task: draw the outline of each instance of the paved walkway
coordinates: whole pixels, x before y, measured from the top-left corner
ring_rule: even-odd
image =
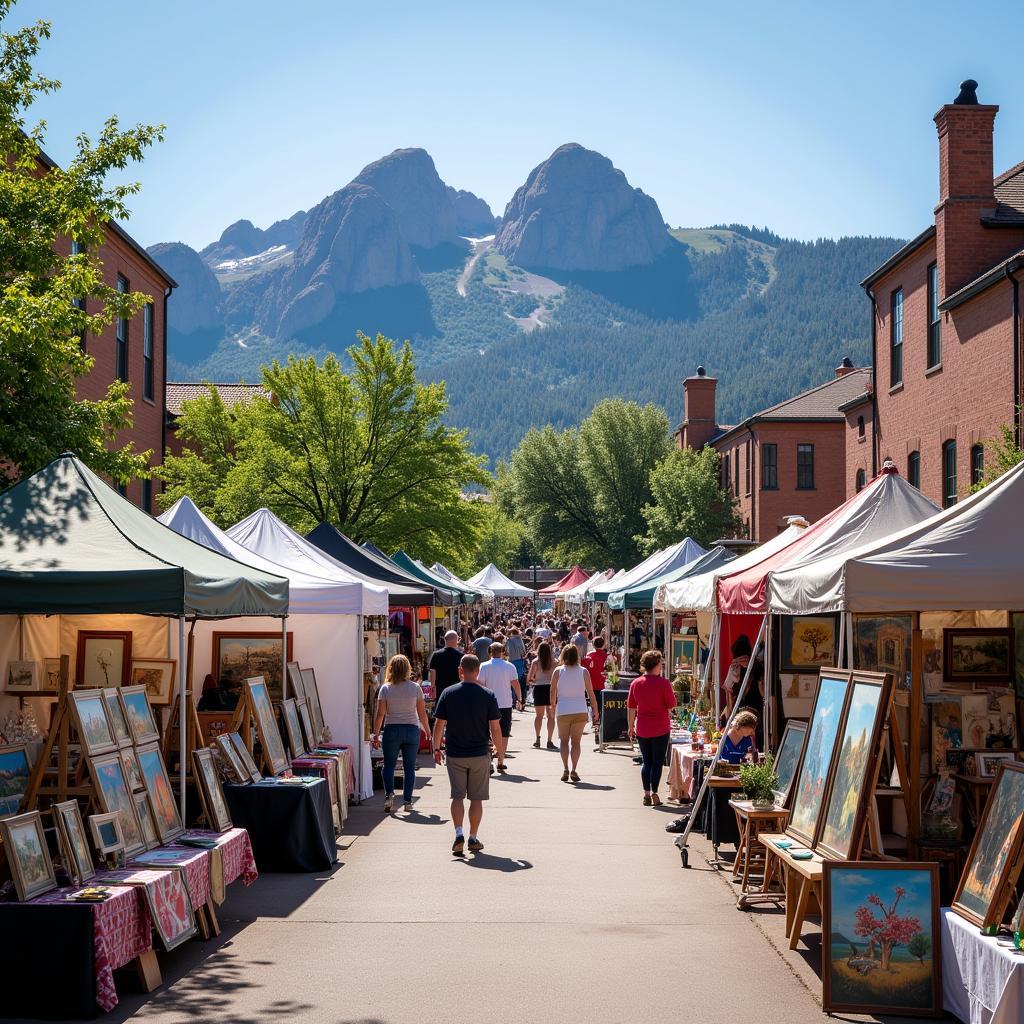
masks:
[[[384,818],[381,797],[352,811],[336,871],[321,876],[265,875],[246,892],[234,885],[220,916],[225,934],[215,943],[191,942],[165,958],[165,987],[147,998],[127,996],[113,1020],[255,1022],[283,1020],[335,1024],[494,1024],[659,1022],[822,1024],[816,980],[777,952],[759,923],[735,909],[731,888],[696,854],[686,872],[663,827],[677,811],[642,807],[638,770],[625,749],[598,754],[586,735],[579,786],[562,784],[558,753],[532,749],[531,716],[516,714],[509,775],[494,779],[481,833],[485,852],[454,860],[445,771],[431,768],[421,774],[414,814]]]

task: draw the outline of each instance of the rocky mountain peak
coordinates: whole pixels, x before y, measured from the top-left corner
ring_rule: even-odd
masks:
[[[461,236],[470,237],[483,237],[494,233],[499,222],[492,212],[485,200],[468,191],[455,189],[451,186],[446,186],[454,208],[456,232]]]
[[[607,157],[573,142],[558,147],[549,158],[535,168],[507,206],[494,248],[519,266],[569,271],[618,271],[651,264],[673,245],[655,200],[631,185]]]
[[[196,251],[186,244],[179,242],[165,242],[151,246],[146,251],[178,282],[168,302],[168,328],[175,336],[175,352],[178,359],[201,358],[215,344],[224,326],[221,287],[214,274]]]

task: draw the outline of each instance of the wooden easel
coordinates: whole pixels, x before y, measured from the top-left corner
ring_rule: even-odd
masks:
[[[250,753],[253,755],[255,740],[258,736],[258,730],[254,728],[253,723],[258,717],[251,700],[251,696],[247,687],[243,687],[229,728],[229,732],[238,732]],[[275,767],[272,763],[263,743],[261,743],[261,762],[267,774],[272,777],[275,775]]]

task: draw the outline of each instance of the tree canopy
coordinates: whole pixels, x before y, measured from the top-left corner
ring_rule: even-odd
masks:
[[[66,168],[54,167],[42,156],[45,122],[28,125],[28,112],[35,100],[60,88],[60,82],[37,73],[32,67],[41,45],[50,35],[50,24],[41,20],[27,27],[0,33],[0,149],[7,161],[0,179],[0,400],[0,462],[9,481],[30,474],[65,450],[72,450],[96,470],[120,481],[147,474],[149,452],[136,452],[118,436],[133,420],[127,383],[114,382],[100,400],[80,400],[76,384],[94,365],[81,340],[98,333],[117,318],[130,318],[150,298],[138,292],[123,293],[107,285],[97,256],[108,220],[129,216],[125,201],[139,190],[135,182],[107,187],[109,173],[141,160],[145,149],[162,137],[162,127],[140,125],[123,132],[116,118],[106,120],[95,143],[84,133],[76,138],[76,154]],[[0,0],[0,27],[6,27],[15,0]],[[64,255],[71,240],[76,243],[74,255]]]
[[[263,368],[262,383],[268,395],[228,409],[213,387],[202,397],[185,402],[177,427],[184,454],[166,458],[162,473],[167,487],[159,499],[164,508],[186,493],[216,522],[227,526],[263,506],[303,533],[321,522],[330,522],[358,542],[369,540],[386,551],[402,547],[427,560],[441,559],[461,564],[463,551],[475,544],[483,516],[479,503],[462,498],[464,489],[490,483],[481,458],[469,452],[464,433],[442,423],[447,404],[444,384],[418,382],[411,348],[378,334],[375,340],[360,334],[358,344],[348,350],[352,370],[346,373],[337,357],[329,355],[320,364],[313,358],[295,358]]]

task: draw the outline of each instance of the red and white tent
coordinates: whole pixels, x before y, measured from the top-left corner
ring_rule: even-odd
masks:
[[[538,595],[549,595],[554,596],[573,589],[591,578],[579,565],[574,565],[572,569],[559,581],[538,591]]]

